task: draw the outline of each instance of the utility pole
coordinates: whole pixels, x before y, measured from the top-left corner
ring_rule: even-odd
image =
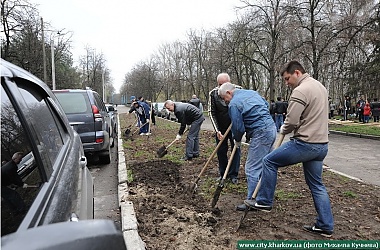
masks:
[[[51,39],[51,52],[52,68],[52,89],[55,90],[56,90],[55,73],[55,66],[54,49],[54,41],[55,40]]]
[[[45,49],[44,32],[44,26],[43,19],[41,16],[41,22],[42,38],[42,43],[43,59],[43,65],[44,77],[44,81],[47,85],[47,77],[46,60],[46,53]]]

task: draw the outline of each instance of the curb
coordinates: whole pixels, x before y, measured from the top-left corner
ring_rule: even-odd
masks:
[[[371,139],[376,140],[380,140],[380,136],[370,135],[354,133],[345,132],[341,131],[334,130],[330,130],[328,131],[332,134],[335,134],[349,136],[360,138]]]
[[[126,165],[126,160],[123,148],[123,141],[120,135],[122,134],[121,131],[120,126],[118,126],[118,199],[119,205],[121,212],[121,219],[122,231],[125,243],[127,249],[138,250],[146,250],[146,245],[142,240],[138,233],[138,224],[132,201],[128,201],[128,190],[127,179],[128,177]],[[119,114],[117,115],[118,124],[120,124],[119,118]]]

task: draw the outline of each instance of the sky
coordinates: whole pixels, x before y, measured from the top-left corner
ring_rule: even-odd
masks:
[[[30,0],[31,3],[36,4],[39,12],[44,21],[51,24],[52,28],[66,32],[72,32],[72,49],[74,64],[77,65],[79,56],[84,55],[86,46],[95,49],[98,54],[102,52],[106,60],[106,65],[110,70],[110,74],[117,93],[126,75],[138,63],[146,60],[159,49],[160,45],[177,41],[185,41],[188,31],[202,29],[209,31],[219,27],[223,27],[237,19],[235,7],[241,4],[239,0],[108,0],[104,1],[96,0]]]

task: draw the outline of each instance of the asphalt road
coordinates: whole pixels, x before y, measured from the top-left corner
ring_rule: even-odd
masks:
[[[118,144],[115,140],[115,146],[111,150],[111,164],[98,164],[96,157],[91,157],[87,156],[88,160],[88,167],[92,175],[94,182],[94,215],[95,219],[106,219],[114,221],[115,224],[118,229],[121,230],[121,215],[118,202],[118,153],[117,146]]]

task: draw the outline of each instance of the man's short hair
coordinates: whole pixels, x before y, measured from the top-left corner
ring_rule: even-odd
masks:
[[[285,72],[290,73],[288,74],[292,74],[296,71],[294,70],[299,70],[302,74],[306,73],[305,69],[303,67],[298,61],[294,60],[293,60],[284,65],[284,66],[280,72],[281,76],[283,76]]]
[[[13,154],[12,159],[13,160],[15,160],[23,158],[23,153],[21,152],[17,152]]]
[[[229,82],[227,82],[223,84],[219,87],[218,91],[218,95],[220,96],[224,96],[228,90],[229,91],[230,91],[235,89],[235,85]]]

